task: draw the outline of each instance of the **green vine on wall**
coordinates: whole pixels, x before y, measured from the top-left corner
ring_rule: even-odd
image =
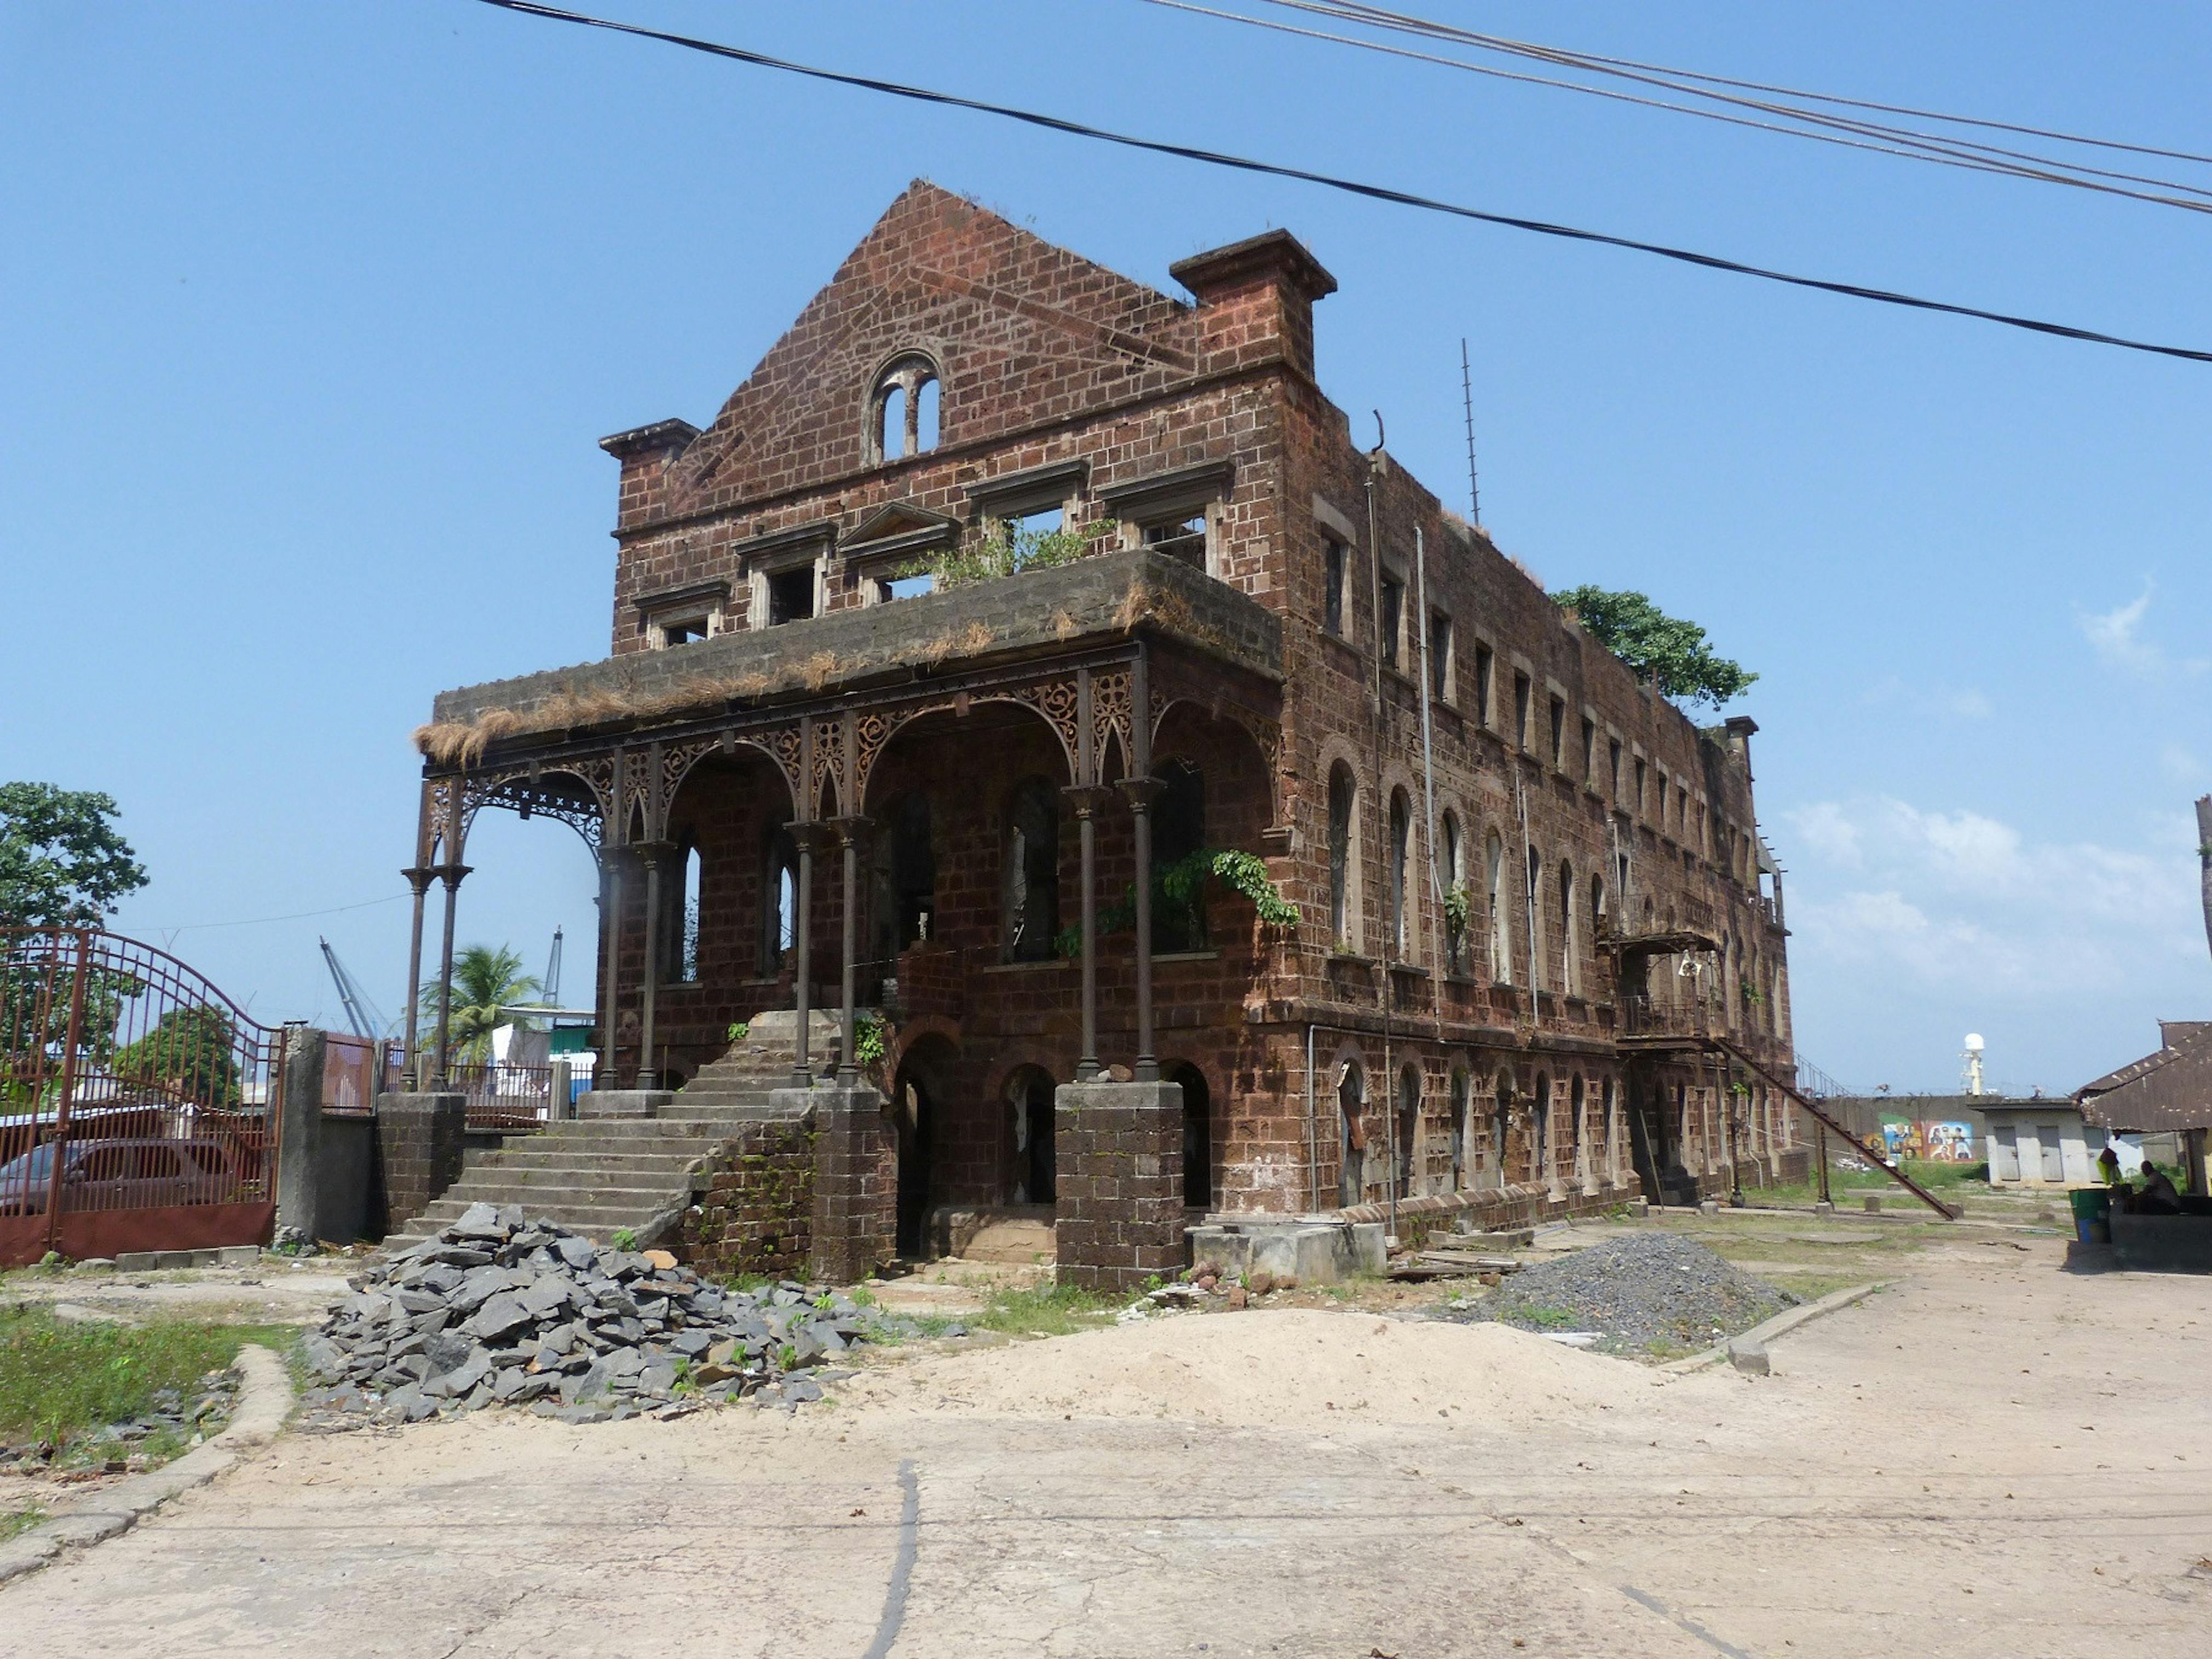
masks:
[[[1209,879],[1218,879],[1253,902],[1262,926],[1276,928],[1295,927],[1300,918],[1296,907],[1285,899],[1267,873],[1263,860],[1253,854],[1234,850],[1202,849],[1173,863],[1155,867],[1153,878],[1155,903],[1197,923],[1202,918],[1205,889]],[[1099,914],[1097,925],[1103,937],[1130,929],[1135,926],[1134,884],[1126,888],[1123,902]],[[1081,952],[1080,924],[1072,924],[1055,935],[1055,952],[1063,958],[1073,958]]]

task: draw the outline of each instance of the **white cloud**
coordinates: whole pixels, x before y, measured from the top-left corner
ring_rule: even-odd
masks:
[[[2203,659],[2172,659],[2160,643],[2142,637],[2142,629],[2154,591],[2154,584],[2146,580],[2142,593],[2134,601],[2103,613],[2077,612],[2079,625],[2100,659],[2108,666],[2148,679],[2163,679],[2177,672],[2191,675],[2203,673],[2212,664]]]
[[[1953,714],[1961,718],[1979,720],[1990,718],[1995,711],[1990,698],[1978,690],[1968,689],[1952,694],[1948,699],[1948,707]]]

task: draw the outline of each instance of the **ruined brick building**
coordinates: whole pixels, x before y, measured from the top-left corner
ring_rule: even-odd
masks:
[[[442,694],[429,726],[416,893],[459,868],[468,817],[488,804],[568,818],[603,860],[602,1021],[617,1080],[671,1089],[722,1054],[730,1024],[793,1003],[802,954],[810,1005],[881,1011],[907,1249],[935,1209],[1050,1206],[1067,1166],[1054,1133],[1054,1090],[1096,1067],[1180,1084],[1181,1195],[1189,1212],[1299,1212],[1375,1205],[1516,1218],[1614,1204],[1642,1185],[1683,1190],[1803,1165],[1780,1093],[1714,1052],[1716,1033],[1787,1077],[1791,1050],[1781,891],[1753,811],[1749,719],[1701,730],[1596,643],[1522,570],[1380,451],[1362,450],[1315,380],[1313,307],[1336,283],[1293,236],[1275,231],[1175,264],[1185,301],[1109,272],[926,182],[902,194],[705,429],[671,418],[604,440],[620,468],[611,655],[604,661]],[[1006,531],[1079,540],[1085,557],[939,592],[902,571]],[[1221,851],[1255,854],[1296,925],[1265,923],[1266,883],[1188,877]],[[1127,907],[1139,884],[1152,913],[1143,954]],[[1133,880],[1139,860],[1182,873],[1164,893]],[[1099,924],[1082,929],[1086,871]]]

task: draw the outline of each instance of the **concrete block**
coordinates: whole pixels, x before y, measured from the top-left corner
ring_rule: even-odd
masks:
[[[1727,1346],[1727,1352],[1730,1363],[1738,1371],[1751,1375],[1765,1376],[1771,1373],[1771,1358],[1764,1342],[1747,1335],[1730,1340]]]

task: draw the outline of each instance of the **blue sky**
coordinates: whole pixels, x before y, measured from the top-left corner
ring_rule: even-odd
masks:
[[[1322,382],[1346,410],[1384,410],[1393,451],[1449,500],[1463,496],[1458,341],[1474,355],[1486,524],[1548,582],[1642,586],[1763,676],[1750,695],[1762,818],[1788,874],[1800,1048],[1849,1084],[1948,1087],[1966,1030],[1987,1036],[1994,1082],[2063,1090],[2153,1045],[2155,1018],[2212,1014],[2188,803],[2212,785],[2212,370],[1756,284],[927,111],[452,1],[177,6],[21,0],[0,10],[0,548],[10,606],[0,774],[112,792],[154,878],[118,925],[175,947],[264,1017],[338,1018],[314,945],[325,932],[390,1012],[401,1002],[416,725],[436,689],[605,653],[615,469],[595,439],[665,415],[704,422],[908,178],[925,174],[1116,269],[1163,286],[1173,259],[1279,224],[1296,230],[1342,283],[1316,314]],[[1753,261],[2212,348],[2211,222],[2166,209],[1835,150],[1282,38],[1127,0],[780,7],[623,0],[620,15],[800,58]],[[1429,4],[1435,17],[1561,46],[2212,152],[2212,15],[2192,6]],[[564,992],[588,995],[592,878],[568,830],[491,814],[479,822],[459,933],[542,953],[556,923],[578,939]]]

